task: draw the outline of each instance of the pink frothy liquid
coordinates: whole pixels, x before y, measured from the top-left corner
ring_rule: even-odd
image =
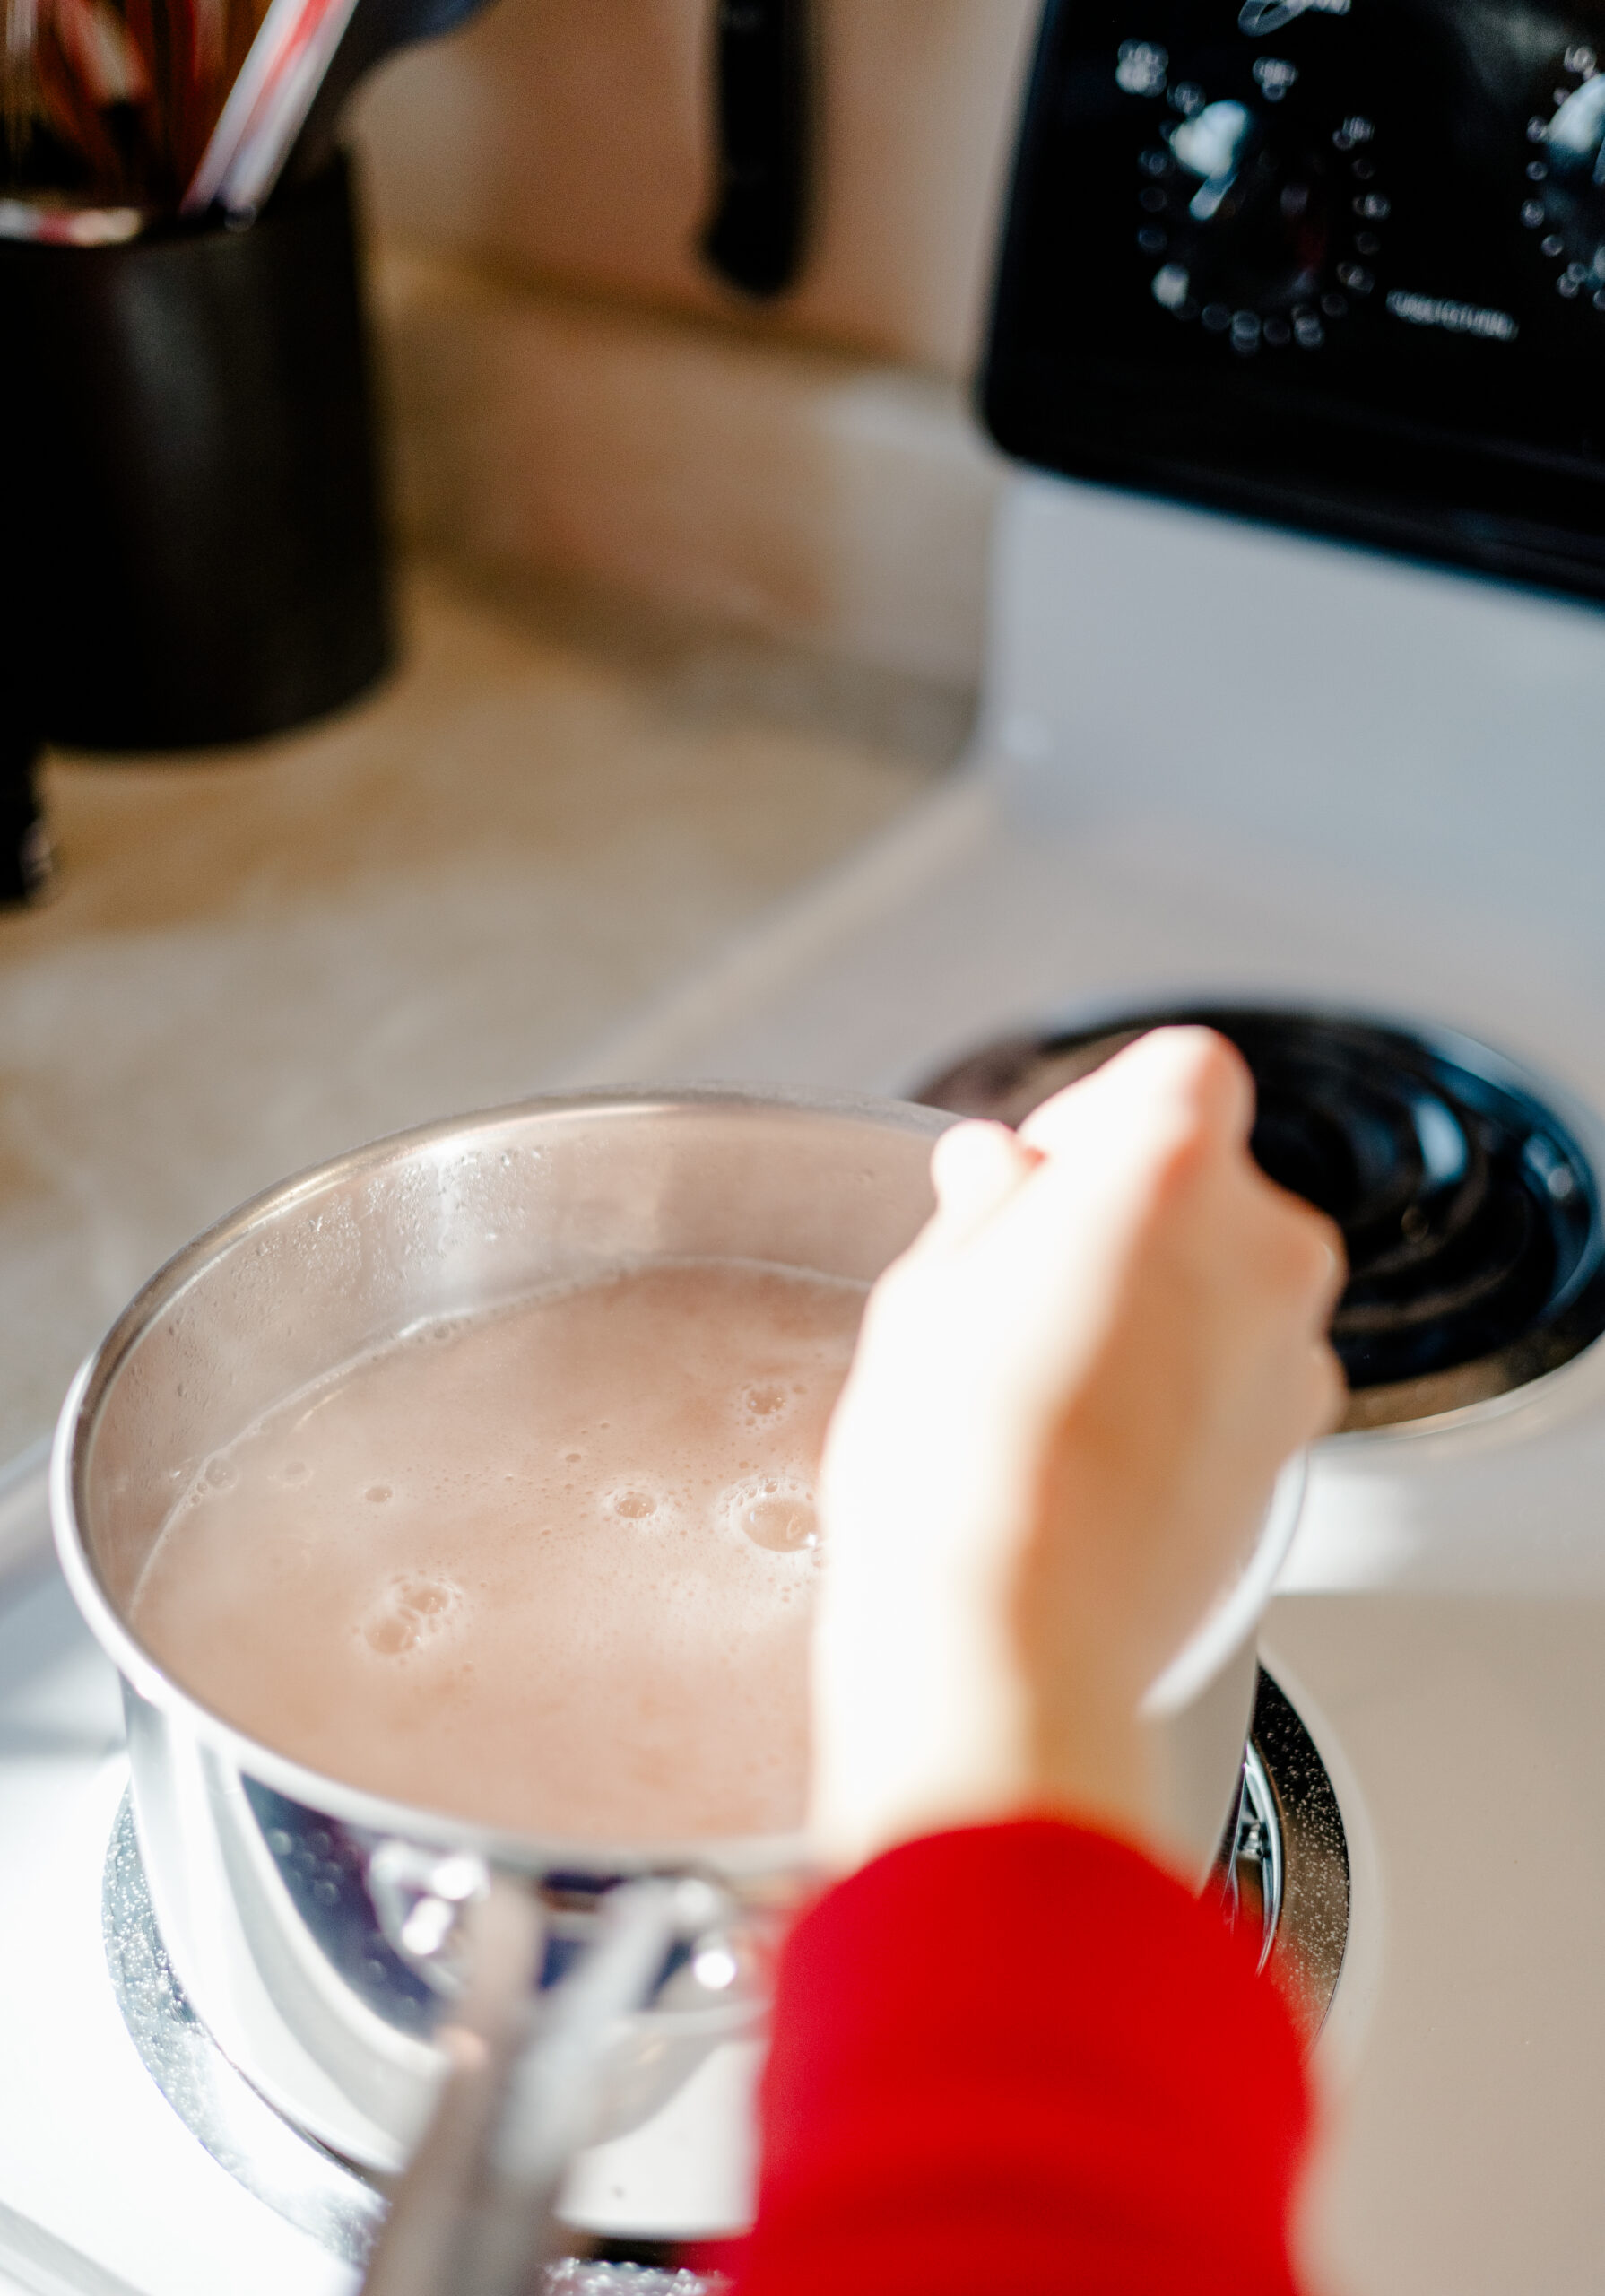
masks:
[[[502,1827],[623,1841],[785,1830],[801,1820],[805,1787],[807,1637],[815,1572],[814,1481],[828,1418],[848,1367],[864,1295],[857,1285],[733,1261],[686,1261],[642,1266],[483,1317],[428,1326],[283,1404],[206,1464],[167,1524],[138,1587],[133,1623],[159,1660],[200,1700],[264,1743],[350,1784]]]

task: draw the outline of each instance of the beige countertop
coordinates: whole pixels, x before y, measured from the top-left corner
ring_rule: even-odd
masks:
[[[780,896],[838,857],[930,787],[965,733],[963,697],[730,639],[640,626],[553,597],[494,596],[435,570],[411,584],[407,665],[375,700],[312,731],[246,752],[116,762],[56,757],[46,776],[63,886],[49,906],[0,918],[0,1462],[47,1431],[74,1365],[120,1306],[170,1251],[246,1196],[300,1167],[398,1126],[535,1091]]]

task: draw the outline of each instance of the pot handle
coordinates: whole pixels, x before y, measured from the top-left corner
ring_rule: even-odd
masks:
[[[468,1977],[456,2013],[438,2034],[448,2068],[435,2113],[400,2183],[363,2283],[363,2296],[523,2296],[537,2267],[561,2251],[554,2211],[570,2161],[589,2138],[602,2103],[607,2040],[614,2026],[652,1997],[673,1946],[707,1933],[724,1910],[720,1892],[696,1879],[649,1878],[620,1884],[607,1894],[592,1945],[568,1977],[532,2005],[532,1990],[544,1937],[536,1885],[496,1874],[465,1925]]]

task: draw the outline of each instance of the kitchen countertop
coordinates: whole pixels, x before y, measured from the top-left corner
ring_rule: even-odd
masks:
[[[112,762],[60,754],[46,769],[47,797],[62,865],[61,892],[49,905],[0,918],[0,1462],[47,1431],[76,1361],[168,1253],[241,1199],[290,1172],[389,1129],[536,1091],[785,893],[846,852],[933,785],[967,728],[964,696],[705,631],[637,624],[570,597],[494,591],[435,568],[408,584],[406,665],[375,699],[309,731],[247,751]]]

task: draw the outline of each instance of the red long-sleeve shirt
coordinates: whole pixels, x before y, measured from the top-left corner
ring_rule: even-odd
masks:
[[[894,1849],[829,1892],[799,1922],[782,1957],[763,2106],[764,2146],[759,2214],[739,2277],[739,2296],[1043,2296],[1062,2290],[1123,2296],[1293,2296],[1288,2213],[1308,2125],[1308,2100],[1294,2026],[1273,1985],[1255,1976],[1252,1950],[1219,1917],[1128,1846],[1068,1824],[1045,1819],[944,1833]]]

